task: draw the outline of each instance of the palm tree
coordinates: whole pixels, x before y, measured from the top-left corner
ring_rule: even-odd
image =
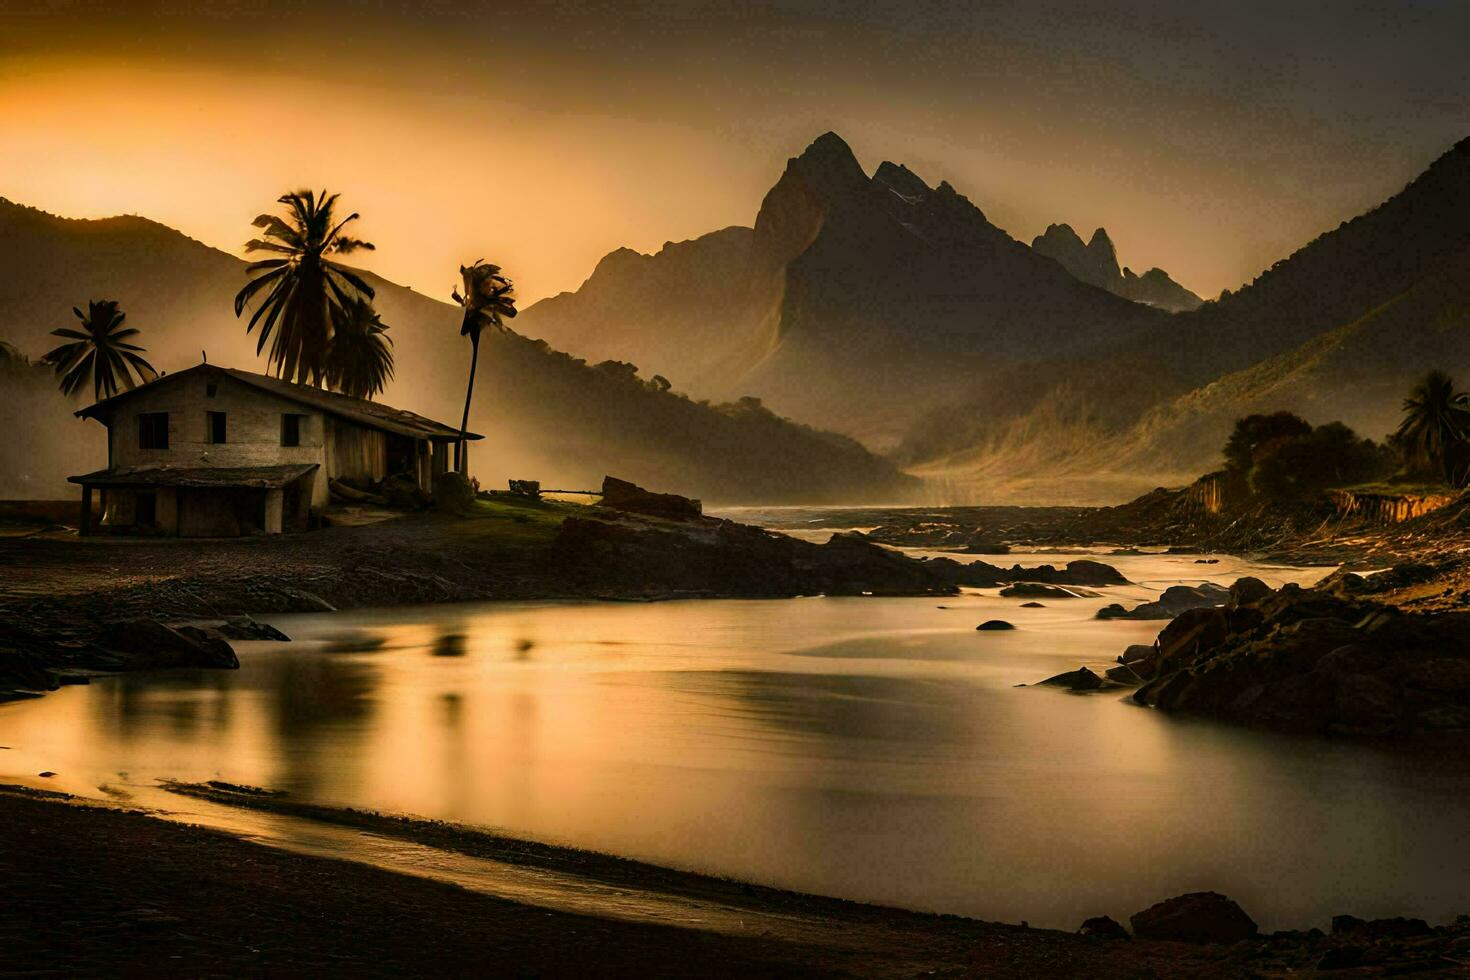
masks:
[[[248,241],[246,252],[273,252],[281,256],[252,263],[246,271],[255,276],[235,297],[235,313],[241,317],[247,303],[257,294],[269,289],[247,324],[247,334],[260,325],[257,354],[270,342],[269,362],[281,378],[321,385],[327,373],[326,360],[335,314],[360,296],[371,300],[375,291],[356,273],[327,257],[375,247],[370,243],[341,234],[345,226],[360,217],[356,212],[337,222],[333,213],[339,195],[302,190],[283,195],[277,202],[287,207],[287,218],[261,213],[252,224],[265,231],[262,237]]]
[[[385,336],[388,329],[368,300],[357,298],[336,312],[333,331],[326,354],[326,382],[333,389],[353,397],[370,399],[382,390],[393,375],[394,363],[391,338]]]
[[[1404,417],[1394,436],[1405,447],[1411,461],[1440,471],[1448,482],[1455,482],[1450,451],[1465,438],[1470,401],[1466,394],[1456,392],[1454,380],[1444,371],[1432,370],[1416,383],[1403,403]]]
[[[463,294],[456,288],[451,297],[462,306],[464,312],[461,331],[462,336],[469,336],[472,344],[472,356],[465,405],[459,439],[456,444],[455,467],[458,472],[464,469],[464,442],[466,436],[477,363],[478,349],[481,332],[487,326],[496,330],[504,329],[503,320],[516,317],[513,282],[503,275],[499,266],[478,259],[471,267],[460,267],[464,290]]]
[[[52,331],[52,335],[72,340],[47,353],[42,360],[53,365],[57,374],[61,376],[61,391],[69,397],[91,379],[96,400],[101,401],[124,389],[132,389],[138,383],[154,380],[159,375],[142,355],[146,349],[126,341],[141,332],[135,328],[122,328],[126,314],[119,310],[117,301],[92,300],[86,314],[74,306],[73,312],[81,322],[81,330],[65,328]]]

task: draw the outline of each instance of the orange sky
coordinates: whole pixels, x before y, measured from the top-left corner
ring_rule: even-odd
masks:
[[[1108,227],[1126,265],[1163,267],[1204,296],[1239,283],[1313,236],[1391,194],[1470,128],[1470,68],[1451,40],[1466,16],[1427,1],[1370,12],[1277,15],[1266,34],[1251,2],[1230,13],[1185,15],[1160,2],[1119,3],[1102,19],[1085,5],[1000,3],[964,13],[947,4],[778,4],[746,9],[723,4],[335,4],[310,10],[268,2],[200,2],[181,15],[143,4],[102,13],[79,4],[18,2],[0,11],[0,196],[73,217],[140,213],[231,251],[252,234],[248,221],[290,186],[330,187],[364,215],[360,232],[379,246],[364,264],[437,297],[447,296],[459,263],[485,256],[515,274],[525,301],[579,285],[600,256],[623,244],[645,251],[730,224],[747,224],[787,158],[827,128],[846,136],[869,171],[885,158],[907,163],[932,184],[946,178],[1014,236],[1027,241],[1052,221]]]

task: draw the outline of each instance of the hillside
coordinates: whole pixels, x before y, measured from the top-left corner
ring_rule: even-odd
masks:
[[[606,351],[618,337],[626,359],[712,397],[759,396],[782,413],[859,437],[878,446],[893,444],[925,410],[947,403],[995,372],[1103,342],[1115,342],[1163,318],[1161,314],[1086,284],[988,222],[983,212],[945,182],[933,188],[904,166],[885,161],[869,177],[841,138],[828,132],[792,159],[759,208],[752,230],[730,229],[644,257],[622,250],[606,257],[581,290],[534,305],[517,324],[529,334],[576,353]]]
[[[922,419],[907,433],[896,458],[961,495],[1059,495],[1072,500],[1114,501],[1209,468],[1232,419],[1255,410],[1288,408],[1320,423],[1339,418],[1369,435],[1381,437],[1394,421],[1402,396],[1414,377],[1435,366],[1463,374],[1470,363],[1463,338],[1465,263],[1470,250],[1470,139],[1456,145],[1399,193],[1378,207],[1318,237],[1238,291],[1080,358],[1059,358],[1035,376],[1003,375]]]
[[[605,473],[719,502],[778,502],[897,499],[912,491],[916,483],[850,440],[787,422],[752,403],[712,405],[692,401],[612,365],[600,369],[513,333],[487,341],[481,355],[472,427],[488,437],[472,453],[472,470],[485,485],[502,485],[508,477],[539,478],[549,486],[595,487]],[[245,278],[243,261],[144,218],[122,217],[93,221],[64,219],[0,200],[0,337],[34,359],[55,345],[48,332],[72,322],[70,308],[90,298],[117,299],[159,370],[177,370],[198,362],[204,348],[213,363],[265,370],[231,305]],[[396,345],[397,374],[382,400],[443,420],[456,421],[462,408],[468,345],[459,335],[459,309],[369,275],[378,292],[377,305]],[[72,408],[26,369],[0,371],[5,420],[31,420],[47,434],[24,448],[12,440],[0,461],[0,494],[55,495],[66,492],[65,475],[106,465],[101,428],[70,418]]]

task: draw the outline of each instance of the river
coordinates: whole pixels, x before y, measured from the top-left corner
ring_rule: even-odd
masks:
[[[1168,717],[1124,702],[1121,691],[1081,696],[1027,684],[1082,664],[1105,666],[1128,644],[1151,641],[1161,624],[1093,620],[1101,604],[1149,600],[1169,584],[1257,575],[1272,583],[1314,581],[1327,570],[1260,567],[1230,557],[1208,566],[1183,555],[1107,557],[1135,584],[1031,609],[982,589],[951,599],[813,598],[779,601],[465,604],[264,617],[294,638],[290,644],[239,643],[240,671],[184,671],[113,677],[0,708],[0,772],[6,780],[129,801],[280,844],[382,863],[417,861],[417,872],[454,877],[453,862],[408,854],[377,838],[185,800],[157,789],[159,779],[219,779],[286,790],[308,800],[418,814],[795,889],[916,908],[1071,929],[1090,914],[1126,915],[1169,895],[1210,888],[1233,896],[1267,929],[1325,925],[1330,914],[1450,916],[1470,909],[1470,752],[1275,735]],[[1009,634],[974,630],[991,617],[1016,623]],[[1028,565],[1072,556],[1007,556]]]

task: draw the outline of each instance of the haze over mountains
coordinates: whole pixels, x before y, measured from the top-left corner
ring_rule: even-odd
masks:
[[[645,256],[618,251],[604,259],[581,289],[536,303],[517,322],[518,329],[590,358],[618,356],[709,397],[759,396],[779,412],[852,435],[878,448],[893,446],[923,413],[961,397],[987,374],[1124,337],[1165,315],[1085,283],[991,224],[980,210],[946,182],[933,189],[906,167],[885,161],[868,177],[842,138],[827,132],[791,161],[761,204],[752,229],[731,228]]]
[[[518,326],[573,351],[612,350],[697,391],[757,394],[782,412],[850,434],[892,454],[945,499],[1115,500],[1210,469],[1234,417],[1252,411],[1292,408],[1320,423],[1339,418],[1378,438],[1393,426],[1403,392],[1424,369],[1470,367],[1460,265],[1470,240],[1470,146],[1462,141],[1394,199],[1309,243],[1236,292],[1205,303],[1157,269],[1139,277],[1119,268],[1111,240],[1102,228],[1086,243],[1067,225],[1053,225],[1029,247],[1010,238],[948,184],[933,188],[902,165],[885,162],[867,177],[840,138],[828,133],[793,160],[762,204],[753,229],[731,228],[645,256],[623,250],[607,257],[580,290],[537,303]]]
[[[606,473],[723,502],[775,502],[900,499],[917,484],[851,440],[784,421],[753,402],[720,405],[699,404],[632,374],[623,365],[592,366],[516,334],[485,336],[470,426],[487,437],[472,450],[472,471],[487,485],[502,486],[508,477],[541,479],[548,487],[595,488]],[[125,217],[88,221],[64,219],[0,200],[0,338],[35,359],[57,344],[50,330],[72,324],[71,307],[94,297],[119,300],[155,368],[173,371],[198,363],[205,348],[212,363],[266,372],[232,307],[233,295],[246,280],[245,262],[145,218]],[[71,417],[81,403],[62,399],[48,370],[17,365],[8,355],[0,366],[0,422],[17,435],[5,452],[0,495],[59,496],[70,491],[64,476],[105,466],[105,443],[100,426]],[[468,365],[468,343],[459,335],[460,309],[368,275],[394,344],[396,377],[381,400],[443,420],[459,420]]]
[[[791,161],[761,203],[752,227],[729,227],[645,256],[625,248],[608,253],[581,288],[534,304],[513,325],[551,346],[508,334],[482,356],[474,427],[490,436],[476,463],[493,457],[493,481],[523,475],[572,484],[590,483],[605,471],[721,500],[892,500],[914,489],[891,466],[848,439],[782,421],[769,411],[861,440],[927,481],[927,499],[941,501],[1108,502],[1212,469],[1232,420],[1247,412],[1291,409],[1318,423],[1339,419],[1376,438],[1392,428],[1407,386],[1431,366],[1470,375],[1470,140],[1459,143],[1389,202],[1318,237],[1235,292],[1204,303],[1157,270],[1135,278],[1119,267],[1111,239],[1101,228],[1086,243],[1067,225],[1053,225],[1030,246],[1014,240],[946,182],[933,187],[902,165],[886,162],[868,176],[841,138],[826,133]],[[205,345],[216,362],[263,369],[230,306],[245,263],[143,218],[70,221],[0,202],[0,257],[11,272],[0,278],[0,335],[34,357],[50,347],[49,330],[66,322],[70,306],[89,298],[119,298],[163,369],[192,365]],[[455,308],[374,278],[385,321],[392,325],[400,376],[384,400],[443,418],[458,418],[465,356]],[[703,405],[666,391],[657,374],[694,396],[723,404]]]

